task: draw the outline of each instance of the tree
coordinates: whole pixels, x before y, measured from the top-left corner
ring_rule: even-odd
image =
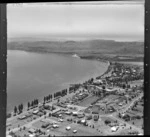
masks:
[[[30,102],[28,102],[28,110],[30,107]]]
[[[38,99],[36,99],[36,103],[38,106],[39,102]]]
[[[17,107],[15,105],[14,110],[15,115],[17,112]]]
[[[21,109],[20,111],[20,105],[18,105],[18,110],[20,114]]]
[[[46,115],[46,111],[44,111],[44,115]]]
[[[34,105],[34,101],[31,102],[31,107],[35,106]]]
[[[46,98],[45,96],[44,99],[44,103],[45,105]]]
[[[122,88],[125,89],[126,87],[125,83],[124,85],[123,83]]]
[[[51,95],[48,96],[49,100],[51,99]]]
[[[20,107],[21,113],[23,110],[23,104],[21,104]]]
[[[106,125],[111,123],[111,121],[107,120],[105,120],[105,123]]]

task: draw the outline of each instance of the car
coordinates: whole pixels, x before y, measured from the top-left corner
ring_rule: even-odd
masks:
[[[73,133],[77,133],[77,130],[73,130]]]

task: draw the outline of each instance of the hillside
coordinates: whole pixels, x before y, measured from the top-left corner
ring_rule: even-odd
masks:
[[[108,57],[108,55],[112,55],[119,56],[117,55],[126,56],[143,56],[144,54],[144,42],[118,42],[111,40],[86,40],[84,41],[28,41],[8,42],[8,49],[15,50],[23,50],[32,52],[36,52],[59,53],[64,53],[71,54],[76,53],[80,55],[81,56],[96,56],[103,55],[103,56],[107,54]]]

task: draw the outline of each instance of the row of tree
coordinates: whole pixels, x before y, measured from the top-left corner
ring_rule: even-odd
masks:
[[[28,103],[28,110],[31,106],[31,109],[33,107],[38,106],[39,101],[37,100],[39,99],[34,99],[33,101],[29,102]]]
[[[22,113],[23,109],[23,104],[20,104],[20,106],[19,104],[17,108],[15,105],[14,110],[15,115],[17,113]]]
[[[51,94],[47,96],[45,96],[43,102],[44,100],[44,104],[48,101],[52,100],[53,96],[52,98],[52,94]]]
[[[64,89],[64,90],[56,92],[55,94],[54,92],[54,98],[59,97],[61,97],[67,95],[67,89]]]

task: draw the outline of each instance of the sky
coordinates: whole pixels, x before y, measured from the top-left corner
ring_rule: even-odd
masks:
[[[8,38],[32,37],[52,39],[74,39],[78,40],[87,39],[110,39],[118,41],[144,41],[144,0],[140,1],[130,1],[123,2],[125,1],[115,2],[98,2],[76,3],[78,2],[72,3],[60,3],[62,2],[54,3],[38,3],[22,4],[24,3],[18,4],[7,4],[7,30]]]

